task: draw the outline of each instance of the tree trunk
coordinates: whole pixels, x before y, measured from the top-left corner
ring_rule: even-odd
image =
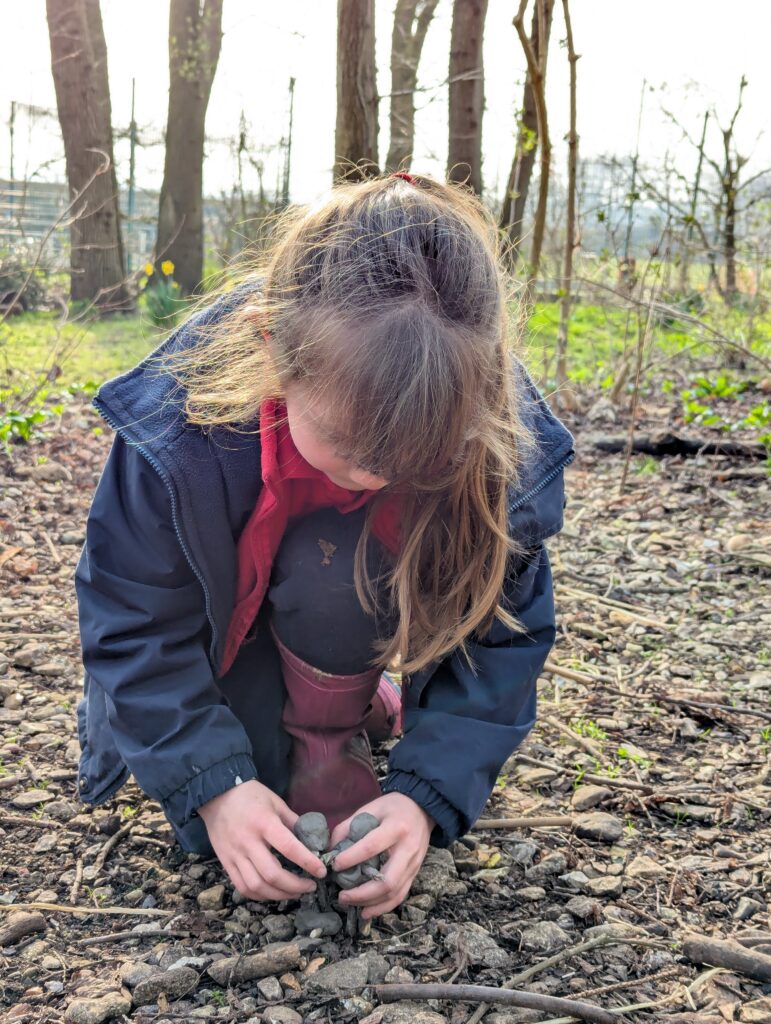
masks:
[[[523,18],[527,0],[521,0],[518,12],[513,21],[526,57],[528,72],[532,80],[533,94],[536,112],[538,139],[540,150],[540,168],[539,193],[534,222],[528,281],[532,299],[532,291],[539,268],[545,230],[550,168],[551,146],[549,134],[545,93],[547,50],[543,48],[540,55],[536,56],[530,41],[524,29]],[[546,9],[551,0],[536,0],[536,12],[539,23],[539,36],[546,40]]]
[[[348,180],[359,180],[378,173],[378,98],[376,77],[374,0],[338,0],[337,45],[337,111],[336,116],[334,178],[344,177]]]
[[[519,245],[523,235],[524,212],[538,146],[538,129],[535,102],[531,77],[528,72],[524,85],[522,105],[522,116],[518,126],[518,133],[515,154],[503,201],[499,224],[501,229],[506,233],[511,243],[510,258],[514,265],[520,256]],[[534,9],[531,27],[530,39],[536,60],[540,61],[542,53],[547,54],[552,21],[554,0],[545,0],[545,38],[541,41],[537,4]]]
[[[449,69],[449,138],[447,176],[450,180],[467,184],[478,194],[482,194],[482,126],[484,103],[483,33],[487,9],[487,0],[454,0]]]
[[[169,259],[174,265],[174,277],[184,293],[189,294],[199,289],[203,273],[203,165],[206,113],[221,46],[222,0],[171,0],[169,20],[169,61],[170,81],[163,184],[160,199],[156,259],[158,266]]]
[[[387,170],[408,169],[413,156],[414,136],[414,92],[416,85],[418,68],[426,33],[439,0],[397,0],[392,33],[391,71],[390,143],[386,164]]]
[[[569,8],[569,0],[562,0],[565,22],[570,78],[569,93],[570,127],[568,138],[568,194],[566,220],[566,233],[564,254],[560,316],[557,346],[556,375],[557,389],[555,396],[558,406],[575,410],[577,405],[575,393],[569,390],[567,367],[567,353],[571,300],[573,256],[576,234],[576,177],[578,144],[577,125],[577,83],[576,66],[579,56],[575,52]]]
[[[114,163],[106,45],[98,0],[47,0],[47,15],[53,74],[59,118],[64,142],[70,199],[73,203],[70,229],[71,299],[91,301],[103,312],[132,309],[132,304],[127,287],[120,224],[118,189]]]

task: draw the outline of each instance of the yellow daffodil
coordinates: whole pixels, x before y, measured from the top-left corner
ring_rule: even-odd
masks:
[[[144,272],[149,278],[154,272],[154,268],[152,263],[149,262],[144,265]]]
[[[171,276],[175,270],[174,263],[170,260],[165,260],[161,265],[161,269],[163,273],[167,276]]]

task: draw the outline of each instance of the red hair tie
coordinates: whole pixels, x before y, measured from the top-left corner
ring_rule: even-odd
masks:
[[[406,172],[402,171],[396,171],[398,172],[393,172],[392,177],[400,178],[412,184],[416,184],[416,179],[410,174]]]

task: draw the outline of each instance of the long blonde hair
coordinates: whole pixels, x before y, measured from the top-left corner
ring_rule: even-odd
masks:
[[[245,288],[237,302],[215,322],[199,327],[200,343],[165,354],[163,366],[185,390],[184,407],[187,420],[204,428],[258,429],[259,405],[267,397],[281,397],[289,381],[299,381],[328,411],[325,434],[341,456],[390,482],[370,503],[354,564],[358,597],[366,611],[377,612],[375,587],[366,572],[366,549],[373,521],[386,493],[399,491],[401,547],[388,576],[389,613],[397,624],[393,635],[377,647],[377,664],[399,661],[404,672],[415,672],[488,631],[496,618],[515,630],[522,627],[501,604],[504,580],[521,548],[508,534],[508,489],[535,442],[520,416],[509,339],[508,287],[495,220],[466,187],[423,176],[382,176],[362,182],[341,182],[315,205],[290,207],[278,214],[266,251],[243,260],[235,281]]]

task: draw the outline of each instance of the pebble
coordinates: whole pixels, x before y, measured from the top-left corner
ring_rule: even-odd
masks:
[[[547,784],[558,777],[558,771],[554,769],[539,767],[519,766],[516,773],[519,785],[536,787],[543,786]]]
[[[397,964],[388,970],[384,978],[384,982],[388,984],[397,984],[412,983],[414,980],[414,975],[407,969]]]
[[[462,924],[454,924],[450,926],[445,941],[446,946],[461,956],[466,958],[471,965],[498,968],[508,965],[511,959],[510,954],[499,946],[490,933],[476,923],[469,922]]]
[[[556,950],[567,944],[569,940],[567,933],[558,925],[549,921],[540,921],[522,930],[522,947],[527,950],[545,952]]]
[[[579,895],[571,898],[564,907],[568,913],[579,920],[598,919],[601,917],[601,907],[597,900],[585,896]]]
[[[612,791],[606,787],[595,785],[583,785],[576,788],[571,798],[571,804],[574,810],[579,811],[585,811],[602,803],[612,797]]]
[[[65,1020],[74,1024],[98,1024],[129,1013],[131,1009],[131,998],[126,989],[107,993],[96,998],[76,997],[68,1006],[65,1015]]]
[[[559,880],[564,886],[572,891],[581,892],[585,891],[589,880],[587,875],[581,870],[575,870],[559,876]]]
[[[32,912],[19,911],[11,914],[3,923],[0,917],[0,947],[13,945],[25,936],[46,930],[47,924],[42,914],[36,911]]]
[[[148,963],[140,961],[128,961],[121,965],[119,972],[119,977],[123,985],[132,990],[140,982],[158,973],[158,968]]]
[[[179,999],[195,990],[198,984],[199,978],[198,972],[189,967],[180,967],[172,970],[158,972],[138,983],[133,991],[133,1003],[138,1006],[156,1002],[161,993],[173,999]]]
[[[287,1006],[272,1006],[266,1008],[260,1017],[251,1019],[255,1022],[259,1021],[263,1024],[302,1024],[303,1019],[297,1011]]]
[[[554,852],[546,856],[525,871],[525,879],[528,881],[538,881],[550,876],[559,875],[563,874],[567,867],[567,862],[564,854],[560,852]]]
[[[447,1024],[447,1017],[427,1008],[425,1003],[410,1001],[399,1001],[378,1007],[371,1015],[360,1020],[359,1024]]]
[[[236,956],[229,956],[214,962],[207,969],[207,973],[219,985],[234,984],[278,974],[299,967],[305,951],[318,945],[316,940],[301,939],[286,943],[270,943],[255,953]]]
[[[295,926],[291,917],[287,915],[268,915],[261,921],[271,939],[275,941],[289,940],[295,935]]]
[[[201,891],[197,897],[198,906],[202,910],[218,910],[222,908],[224,903],[225,887],[222,883]]]
[[[536,902],[546,898],[546,893],[545,889],[539,886],[527,886],[513,892],[515,897],[524,902]]]
[[[458,878],[457,870],[450,851],[443,848],[429,847],[421,868],[413,882],[411,892],[416,895],[426,894],[434,897],[465,894],[468,889],[467,885]]]
[[[756,900],[744,896],[739,899],[736,909],[733,914],[733,918],[737,920],[745,920],[749,919],[759,912],[763,912],[765,908],[763,904]]]
[[[581,838],[608,843],[613,843],[622,836],[624,827],[622,821],[612,815],[602,812],[594,812],[578,819],[574,827],[575,834]]]
[[[349,958],[338,961],[321,968],[308,978],[307,985],[313,991],[322,991],[335,994],[342,989],[360,988],[367,984],[370,970],[369,959],[365,954],[355,958]]]
[[[297,911],[294,918],[294,929],[301,935],[309,935],[314,931],[323,936],[333,936],[342,930],[343,924],[342,918],[334,911],[321,912],[311,909],[302,909]]]
[[[534,843],[524,841],[507,844],[506,849],[509,856],[513,862],[527,868],[531,864],[538,853],[539,849]]]
[[[251,1021],[247,1021],[247,1024],[257,1024],[258,1020],[265,1024],[302,1024],[302,1018],[297,1011],[289,1007],[267,1007],[262,1013],[262,1017],[253,1017]]]
[[[605,875],[595,878],[589,879],[586,885],[586,891],[592,895],[599,897],[612,898],[621,896],[623,889],[623,878],[620,876],[612,876]]]
[[[256,988],[264,998],[270,1002],[276,1002],[283,998],[284,994],[281,985],[275,976],[270,976],[260,979],[257,983]]]
[[[19,794],[12,798],[10,802],[11,806],[20,809],[30,809],[35,807],[39,804],[48,802],[55,799],[55,795],[43,789],[33,789]]]
[[[629,878],[638,878],[647,879],[661,877],[665,877],[667,873],[666,869],[650,857],[642,854],[635,857],[629,864],[626,869],[626,873]]]

